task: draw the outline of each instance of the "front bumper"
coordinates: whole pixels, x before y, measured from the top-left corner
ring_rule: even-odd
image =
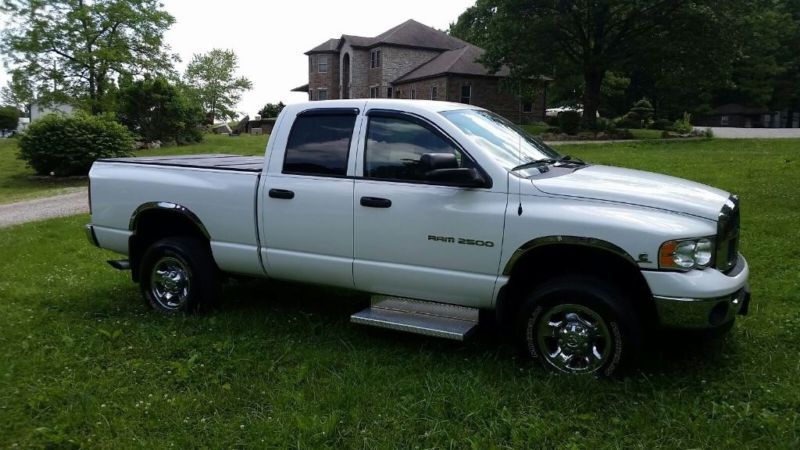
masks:
[[[696,270],[685,272],[671,272],[649,271],[643,272],[652,292],[660,324],[666,328],[703,329],[716,328],[731,322],[737,314],[743,315],[747,313],[750,300],[750,290],[747,281],[749,274],[749,268],[745,259],[739,254],[735,267],[726,274],[714,269]]]
[[[746,315],[748,311],[750,299],[750,291],[748,285],[729,295],[713,298],[689,298],[654,296],[656,308],[661,325],[666,327],[675,328],[705,329],[718,327],[728,323],[733,320],[737,314]]]

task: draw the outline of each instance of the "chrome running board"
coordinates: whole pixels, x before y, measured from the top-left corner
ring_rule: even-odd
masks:
[[[360,324],[461,341],[465,340],[478,326],[479,309],[441,303],[386,296],[372,296],[372,306],[356,313],[351,316],[351,322]]]

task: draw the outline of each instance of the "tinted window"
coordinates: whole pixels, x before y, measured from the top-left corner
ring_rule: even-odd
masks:
[[[383,117],[370,117],[367,139],[365,157],[365,176],[371,178],[417,181],[424,180],[427,170],[420,166],[420,160],[423,154],[430,153],[451,153],[455,155],[460,166],[471,167],[468,161],[462,158],[460,151],[448,140],[438,133],[417,123],[397,118]]]
[[[314,175],[345,176],[347,168],[348,151],[356,117],[355,115],[311,115],[297,117],[290,133],[284,160],[283,172]]]

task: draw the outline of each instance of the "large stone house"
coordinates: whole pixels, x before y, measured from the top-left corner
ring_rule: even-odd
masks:
[[[517,123],[526,123],[544,120],[546,87],[542,83],[533,98],[521,98],[503,81],[509,73],[506,67],[494,73],[477,61],[485,50],[413,20],[409,20],[375,37],[365,37],[346,35],[329,40],[308,51],[309,71],[309,83],[292,90],[308,93],[310,100],[321,100],[347,98],[383,98],[428,99],[467,103],[492,110]]]

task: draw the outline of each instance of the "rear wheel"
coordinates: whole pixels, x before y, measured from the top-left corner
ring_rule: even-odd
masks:
[[[517,317],[516,335],[525,353],[548,369],[563,373],[578,374],[592,374],[609,376],[636,357],[641,341],[641,333],[639,324],[628,302],[617,289],[602,279],[580,276],[565,276],[544,283],[533,289],[525,299]]]
[[[214,304],[219,292],[219,275],[207,244],[197,238],[171,237],[156,242],[147,249],[141,261],[140,272],[141,276],[140,289],[145,302],[154,309],[165,314],[192,313],[208,309]]]

